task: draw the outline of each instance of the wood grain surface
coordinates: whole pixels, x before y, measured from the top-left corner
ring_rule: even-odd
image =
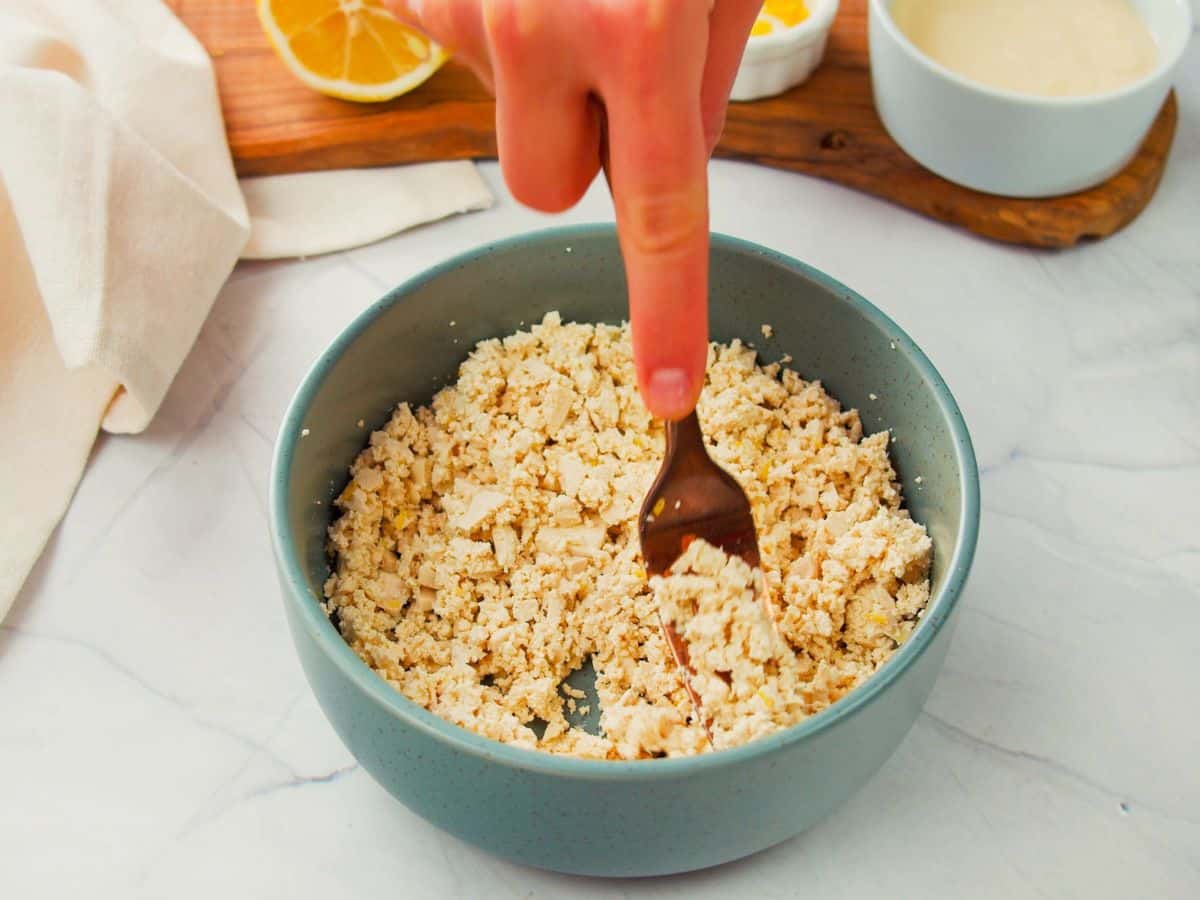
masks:
[[[812,175],[851,187],[992,239],[1038,247],[1067,247],[1082,240],[1103,238],[1131,222],[1149,202],[1161,178],[1175,132],[1177,109],[1173,93],[1169,96],[1136,157],[1119,174],[1093,189],[1064,197],[1035,200],[1004,199],[954,185],[922,168],[890,139],[873,106],[868,66],[865,0],[842,0],[823,64],[806,83],[774,99],[732,104],[717,155]],[[464,158],[495,158],[494,103],[465,68],[452,62],[410,94],[382,104],[356,104],[315,94],[291,75],[276,57],[261,30],[251,0],[167,0],[170,5],[210,52],[215,65],[230,147],[239,174],[254,175]]]

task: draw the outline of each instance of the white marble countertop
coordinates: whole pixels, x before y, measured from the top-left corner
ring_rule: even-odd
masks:
[[[1156,200],[1134,226],[1106,241],[1067,252],[1043,253],[984,242],[856,193],[812,179],[725,162],[712,166],[712,227],[801,257],[854,287],[895,318],[932,357],[965,410],[983,471],[984,516],[977,561],[946,668],[915,728],[873,781],[830,819],[799,838],[738,864],[683,877],[630,882],[569,878],[511,866],[446,836],[398,804],[357,767],[321,715],[293,654],[274,577],[264,514],[271,443],[285,406],[304,371],[333,334],[385,290],[428,265],[486,241],[553,223],[610,219],[612,207],[599,187],[569,214],[553,219],[520,209],[505,194],[494,164],[483,168],[500,198],[494,210],[451,220],[351,252],[299,262],[239,266],[152,427],[144,436],[101,439],[73,506],[0,633],[0,894],[6,897],[401,897],[405,898],[662,897],[1200,897],[1200,172],[1200,45],[1193,42],[1180,80],[1181,125],[1171,162]]]

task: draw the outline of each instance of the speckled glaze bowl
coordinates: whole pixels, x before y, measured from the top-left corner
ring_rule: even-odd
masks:
[[[610,763],[558,757],[496,743],[447,723],[409,701],[376,676],[348,647],[317,605],[329,570],[324,544],[333,500],[347,481],[347,468],[367,438],[357,421],[379,427],[398,401],[426,402],[436,388],[455,379],[457,367],[475,341],[507,334],[557,308],[567,320],[619,322],[626,312],[622,264],[611,226],[589,226],[540,232],[488,245],[439,265],[394,290],[358,317],[326,350],[299,387],[281,426],[271,476],[270,526],[287,617],[304,670],[329,721],[366,770],[402,803],[450,833],[509,860],[565,872],[613,876],[668,874],[706,867],[746,856],[796,835],[826,815],[862,786],[895,749],[916,718],[944,661],[956,605],[971,566],[979,522],[978,473],[967,429],[951,393],[928,359],[894,323],[854,291],[796,260],[732,238],[716,236],[712,240],[711,327],[714,338],[753,341],[770,360],[789,352],[802,376],[820,379],[842,403],[859,407],[869,430],[894,429],[893,458],[914,518],[925,524],[934,541],[933,599],[917,630],[872,679],[837,704],[790,729],[741,747],[695,758]],[[761,324],[773,325],[773,338],[762,339]]]

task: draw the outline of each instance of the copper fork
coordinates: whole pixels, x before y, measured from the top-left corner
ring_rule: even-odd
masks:
[[[752,567],[759,567],[760,559],[754,523],[748,498],[736,480],[713,460],[707,451],[697,416],[694,411],[684,419],[666,424],[665,460],[643,503],[638,522],[640,542],[647,573],[652,576],[665,574],[692,540],[701,538],[732,556],[740,556]],[[698,718],[708,731],[708,724],[690,678],[694,671],[690,664],[687,647],[674,627],[660,620],[664,636],[678,665]]]

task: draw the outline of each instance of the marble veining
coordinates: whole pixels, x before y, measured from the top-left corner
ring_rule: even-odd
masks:
[[[1158,197],[1137,223],[1109,240],[1056,254],[988,244],[830,184],[729,162],[712,166],[712,227],[800,256],[849,284],[897,319],[937,364],[964,409],[982,466],[984,513],[978,556],[946,667],[915,729],[871,783],[823,824],[778,848],[706,873],[633,882],[568,878],[508,865],[442,834],[394,802],[358,767],[321,716],[294,657],[274,580],[264,516],[270,451],[284,407],[304,371],[333,334],[389,287],[461,249],[548,224],[612,218],[602,185],[564,217],[538,216],[503,198],[492,210],[428,226],[369,247],[299,262],[242,264],[235,270],[156,421],[144,436],[102,438],[70,511],[0,632],[0,883],[4,897],[269,897],[394,896],[407,898],[678,897],[905,897],[1192,898],[1200,896],[1200,724],[1195,712],[1200,665],[1200,269],[1200,49],[1193,42],[1180,77],[1180,132]],[[484,176],[506,198],[495,165]]]

